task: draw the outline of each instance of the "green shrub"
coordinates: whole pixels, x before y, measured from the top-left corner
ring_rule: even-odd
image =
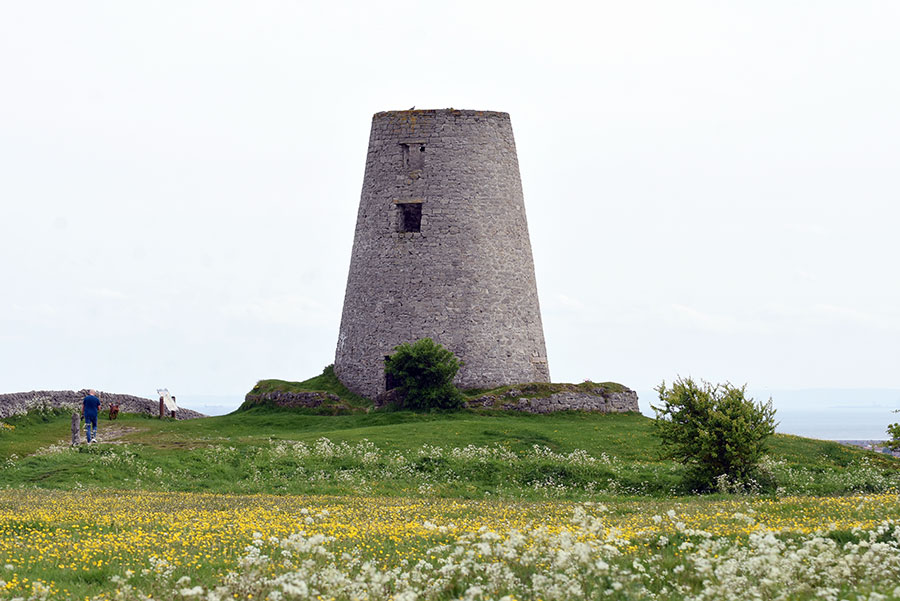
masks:
[[[891,436],[891,440],[887,441],[887,446],[894,450],[900,450],[900,423],[889,424],[887,431],[888,435]],[[895,412],[900,412],[900,410],[896,410]]]
[[[462,406],[463,396],[452,382],[462,363],[447,349],[427,337],[412,344],[404,343],[394,348],[395,352],[385,361],[385,371],[388,377],[394,381],[398,390],[402,407],[417,410],[440,409],[456,409]]]
[[[652,406],[657,418],[654,424],[654,431],[661,441],[664,455],[687,466],[695,489],[710,490],[728,480],[732,487],[744,486],[756,489],[771,487],[771,483],[758,468],[765,451],[765,440],[774,433],[775,426],[773,402],[757,403],[745,397],[745,387],[736,387],[728,383],[716,385],[707,382],[695,383],[691,378],[679,379],[668,389],[664,381],[657,389],[662,406]]]

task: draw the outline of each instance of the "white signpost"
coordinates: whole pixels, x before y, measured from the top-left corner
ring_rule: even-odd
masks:
[[[175,401],[167,389],[163,388],[164,389],[158,389],[157,392],[159,396],[163,397],[165,408],[168,413],[170,413],[177,410],[178,408]]]

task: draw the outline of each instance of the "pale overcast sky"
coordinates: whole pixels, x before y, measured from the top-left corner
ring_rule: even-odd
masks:
[[[891,1],[605,2],[96,2],[10,2],[0,7],[0,392],[91,387],[148,396],[164,385],[186,399],[200,395],[242,396],[259,378],[306,379],[333,361],[372,114],[381,110],[450,107],[510,112],[515,131],[552,378],[556,381],[615,380],[642,391],[680,374],[765,388],[900,388],[900,180],[900,4]]]

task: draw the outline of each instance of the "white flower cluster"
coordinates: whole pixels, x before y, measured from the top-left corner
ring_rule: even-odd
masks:
[[[492,496],[504,498],[553,498],[584,499],[599,495],[636,495],[683,494],[676,473],[684,468],[672,462],[628,462],[603,453],[596,457],[582,448],[561,454],[542,444],[520,449],[501,444],[440,447],[428,444],[402,450],[381,448],[369,440],[336,442],[324,437],[311,442],[270,440],[268,444],[235,447],[217,443],[197,450],[208,467],[218,465],[236,476],[229,481],[238,492],[332,493],[350,490],[356,493],[383,492],[387,488],[408,494],[441,495],[462,485],[489,488]],[[716,480],[717,491],[728,494],[757,494],[767,489],[781,496],[881,492],[900,489],[900,474],[863,457],[844,469],[820,470],[793,467],[784,462],[764,457],[759,470],[766,487],[754,481],[737,481],[724,475]],[[184,468],[156,466],[143,449],[126,444],[105,446],[101,449],[73,448],[66,444],[54,444],[36,451],[37,455],[91,452],[99,464],[121,469],[123,482],[139,486],[149,483],[157,490],[177,490],[183,488],[183,482],[196,477],[187,463]],[[16,469],[20,457],[12,455],[0,463],[0,472]]]
[[[761,530],[742,540],[724,538],[685,528],[672,511],[654,522],[670,521],[675,527],[672,538],[653,533],[642,539],[622,540],[603,526],[603,506],[587,504],[576,506],[568,528],[556,532],[539,525],[525,531],[495,532],[485,527],[426,549],[417,561],[403,560],[392,566],[379,565],[358,549],[342,547],[339,541],[321,534],[307,535],[302,531],[285,538],[264,540],[260,534],[247,549],[240,570],[228,573],[221,582],[187,588],[190,579],[169,580],[170,589],[144,594],[130,587],[119,587],[129,594],[119,599],[188,598],[216,601],[233,598],[267,599],[271,601],[334,599],[377,601],[417,600],[506,601],[517,599],[567,600],[572,599],[678,599],[689,601],[814,598],[829,601],[883,601],[900,598],[900,524],[888,520],[870,531],[855,530],[852,542],[839,543],[824,532],[802,537]],[[428,522],[427,529],[447,535],[448,529]]]
[[[272,457],[285,457],[327,459],[336,458],[361,460],[364,464],[372,464],[382,461],[398,464],[403,464],[422,457],[455,459],[476,462],[502,461],[507,462],[542,460],[550,462],[560,462],[575,465],[610,465],[615,462],[605,452],[598,458],[591,456],[587,451],[579,449],[567,454],[554,453],[549,447],[537,445],[522,453],[517,453],[500,444],[481,446],[471,444],[464,447],[453,447],[448,449],[427,444],[411,451],[408,457],[397,451],[387,452],[365,439],[357,443],[341,442],[337,444],[324,436],[313,443],[281,441],[272,445],[270,450]]]
[[[768,471],[780,482],[790,482],[790,494],[803,495],[814,495],[833,490],[839,490],[851,493],[863,493],[896,489],[900,484],[896,474],[891,470],[882,469],[864,456],[846,469],[821,471],[787,466],[785,461],[776,461],[770,458],[764,458],[761,464],[762,469]]]

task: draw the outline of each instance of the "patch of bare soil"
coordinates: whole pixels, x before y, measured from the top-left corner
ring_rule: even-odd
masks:
[[[119,440],[128,434],[138,431],[139,428],[131,426],[126,426],[108,425],[104,424],[101,427],[98,422],[98,443],[103,443],[122,444],[124,441]]]
[[[98,422],[97,438],[97,443],[114,444],[122,444],[126,442],[120,439],[131,433],[139,431],[140,428],[132,426],[125,426],[115,425],[108,422]],[[86,444],[83,421],[80,432],[80,444]],[[70,444],[71,438],[59,441],[60,445]]]

